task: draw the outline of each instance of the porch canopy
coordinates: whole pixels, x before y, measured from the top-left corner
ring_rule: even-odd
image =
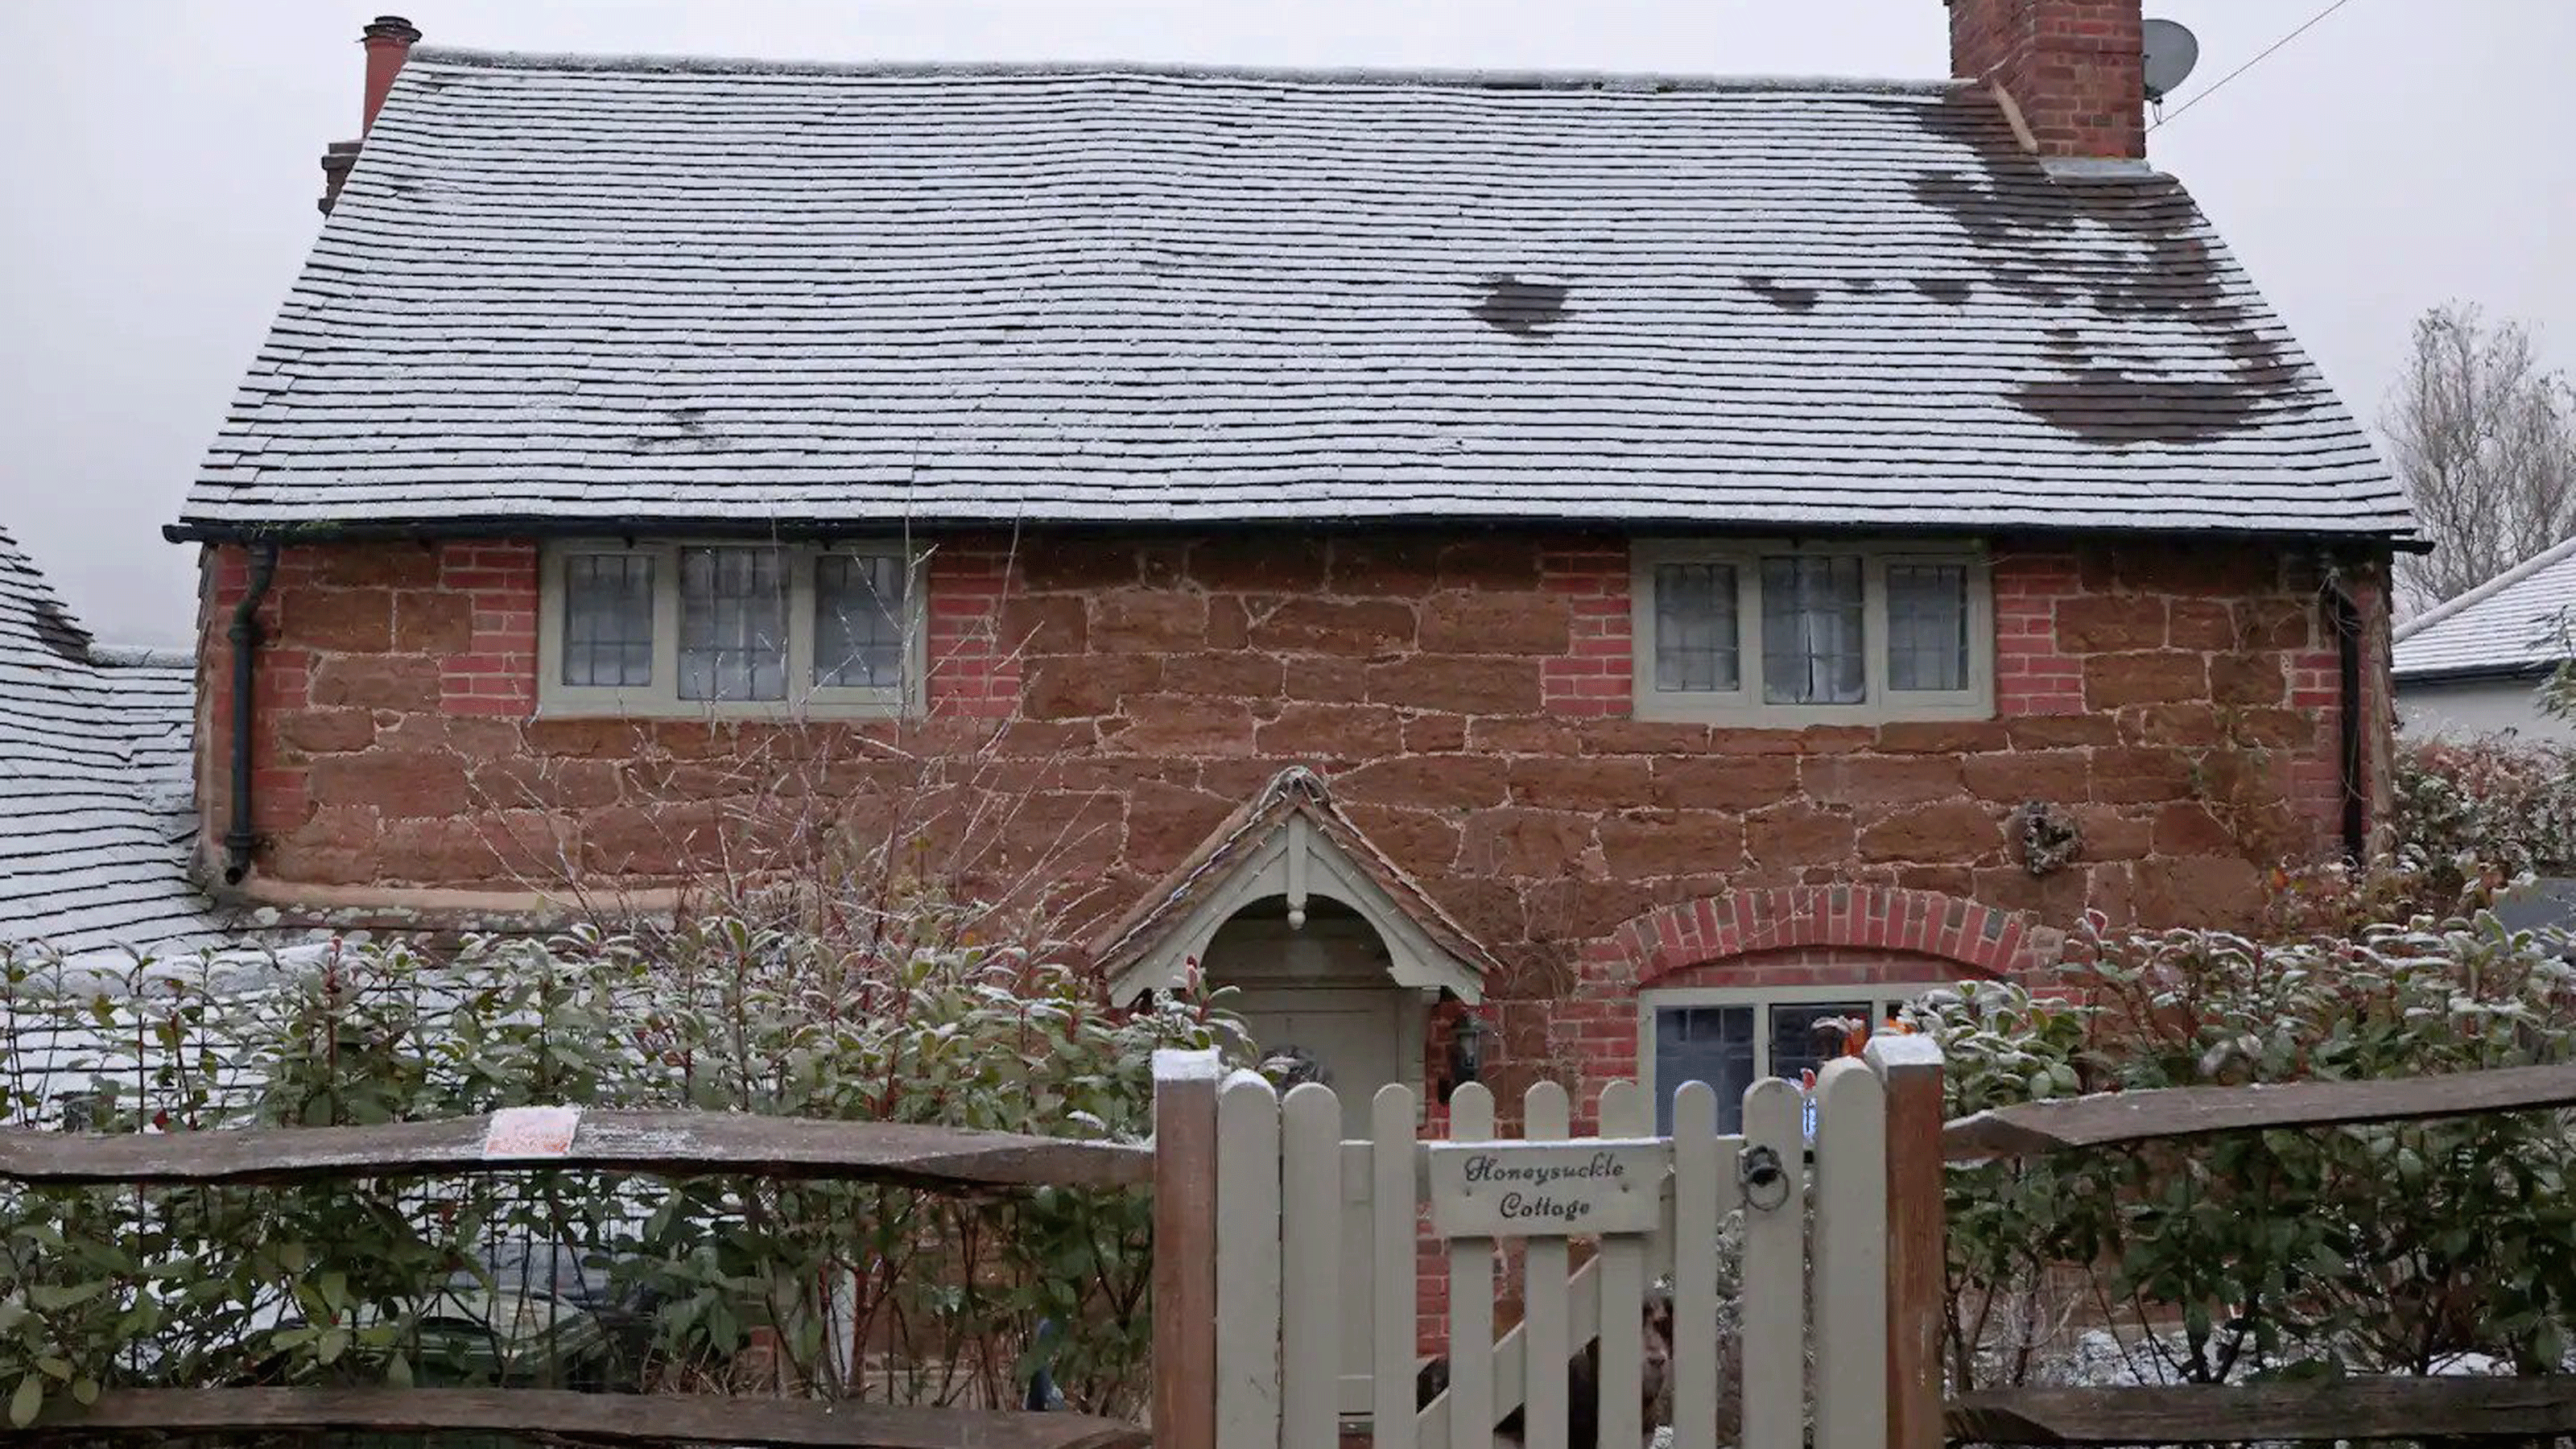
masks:
[[[1148,990],[1184,987],[1218,929],[1252,903],[1280,896],[1291,926],[1301,926],[1314,897],[1340,902],[1368,922],[1388,950],[1389,974],[1396,985],[1446,991],[1471,1004],[1479,1002],[1496,959],[1341,812],[1322,777],[1301,766],[1287,768],[1212,832],[1197,850],[1094,942],[1093,954],[1111,981],[1113,999],[1124,1004]]]

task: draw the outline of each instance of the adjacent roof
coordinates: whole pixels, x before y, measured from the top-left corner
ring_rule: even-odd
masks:
[[[2372,446],[2179,184],[2145,169],[2054,176],[2024,152],[1991,96],[1963,85],[1534,75],[1283,73],[1143,67],[860,67],[503,55],[415,49],[190,493],[178,537],[307,526],[843,525],[1002,521],[1575,520],[1747,527],[2148,529],[2407,536],[2410,514]]]
[[[2538,673],[2571,656],[2570,629],[2576,629],[2576,538],[2570,538],[2492,579],[2405,622],[2394,631],[2393,673],[2400,679],[2526,675]]]
[[[0,530],[0,958],[16,947],[43,946],[70,955],[128,947],[144,950],[215,944],[225,936],[214,909],[186,875],[195,827],[191,782],[195,666],[186,654],[97,648],[13,539]]]
[[[1124,1000],[1143,990],[1182,985],[1217,929],[1251,901],[1286,896],[1293,922],[1301,919],[1311,893],[1339,900],[1367,919],[1389,951],[1391,974],[1398,984],[1449,989],[1468,1001],[1480,999],[1483,982],[1499,967],[1495,958],[1340,810],[1323,778],[1303,766],[1291,766],[1273,777],[1262,790],[1212,830],[1199,847],[1091,944],[1091,955],[1110,980],[1114,998]]]

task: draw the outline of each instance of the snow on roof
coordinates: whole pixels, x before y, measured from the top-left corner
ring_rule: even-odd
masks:
[[[2576,538],[2570,538],[2488,581],[2405,622],[2394,631],[2393,673],[2400,679],[2458,676],[2534,674],[2570,656],[2569,636],[2563,632],[2576,617]]]
[[[12,537],[0,530],[0,956],[17,947],[41,946],[69,955],[130,947],[142,950],[208,945],[226,937],[215,911],[186,875],[195,828],[191,783],[194,694],[194,663],[186,654],[97,648]]]
[[[402,72],[183,509],[180,537],[324,524],[351,528],[1044,522],[1530,520],[1727,526],[2211,530],[2389,537],[2412,532],[2406,504],[2368,440],[2177,182],[2141,168],[2055,176],[2022,151],[1992,98],[1960,84],[1256,71],[1134,66],[888,67],[509,56],[420,48]]]

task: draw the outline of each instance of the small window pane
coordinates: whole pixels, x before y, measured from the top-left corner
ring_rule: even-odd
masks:
[[[1968,668],[1967,570],[1959,565],[1890,565],[1887,569],[1890,689],[1900,691],[1958,691],[1967,688]]]
[[[1845,1053],[1848,1038],[1843,1023],[1855,1023],[1864,1042],[1872,1020],[1872,1003],[1865,1001],[1773,1006],[1770,1010],[1771,1047],[1769,1066],[1771,1076],[1795,1081],[1806,1071],[1820,1071],[1824,1065]]]
[[[590,687],[638,687],[652,684],[653,628],[653,558],[634,554],[576,554],[565,558],[561,680],[564,685]]]
[[[1654,580],[1655,632],[1655,688],[1664,692],[1727,692],[1739,688],[1737,577],[1734,567],[1716,564],[1665,564],[1657,567]]]
[[[1856,704],[1865,700],[1863,560],[1856,556],[1767,557],[1762,561],[1763,667],[1765,703],[1776,704]]]
[[[690,700],[776,700],[786,698],[786,592],[781,551],[771,547],[693,547],[680,550],[680,606],[679,698]]]
[[[832,688],[896,688],[903,677],[904,561],[897,555],[826,554],[817,557],[815,569],[815,685]]]
[[[1718,1096],[1718,1132],[1728,1135],[1742,1131],[1742,1097],[1753,1083],[1756,1009],[1752,1005],[1666,1008],[1656,1012],[1655,1085],[1659,1132],[1668,1135],[1672,1129],[1674,1092],[1687,1081],[1708,1083]]]

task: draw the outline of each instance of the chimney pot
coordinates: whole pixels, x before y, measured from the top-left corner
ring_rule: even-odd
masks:
[[[325,190],[317,205],[326,216],[332,210],[360,150],[365,132],[370,131],[396,76],[407,59],[410,46],[421,38],[421,33],[403,17],[384,14],[362,28],[362,44],[366,50],[361,140],[330,143],[320,161],[325,175]]]
[[[366,67],[361,136],[370,130],[393,82],[407,58],[410,46],[422,38],[420,32],[402,17],[385,14],[363,28],[362,42],[366,50]]]
[[[2140,159],[2145,155],[2143,0],[1943,0],[1949,9],[1953,74],[1998,86],[2017,108],[2040,155],[2053,158]]]

